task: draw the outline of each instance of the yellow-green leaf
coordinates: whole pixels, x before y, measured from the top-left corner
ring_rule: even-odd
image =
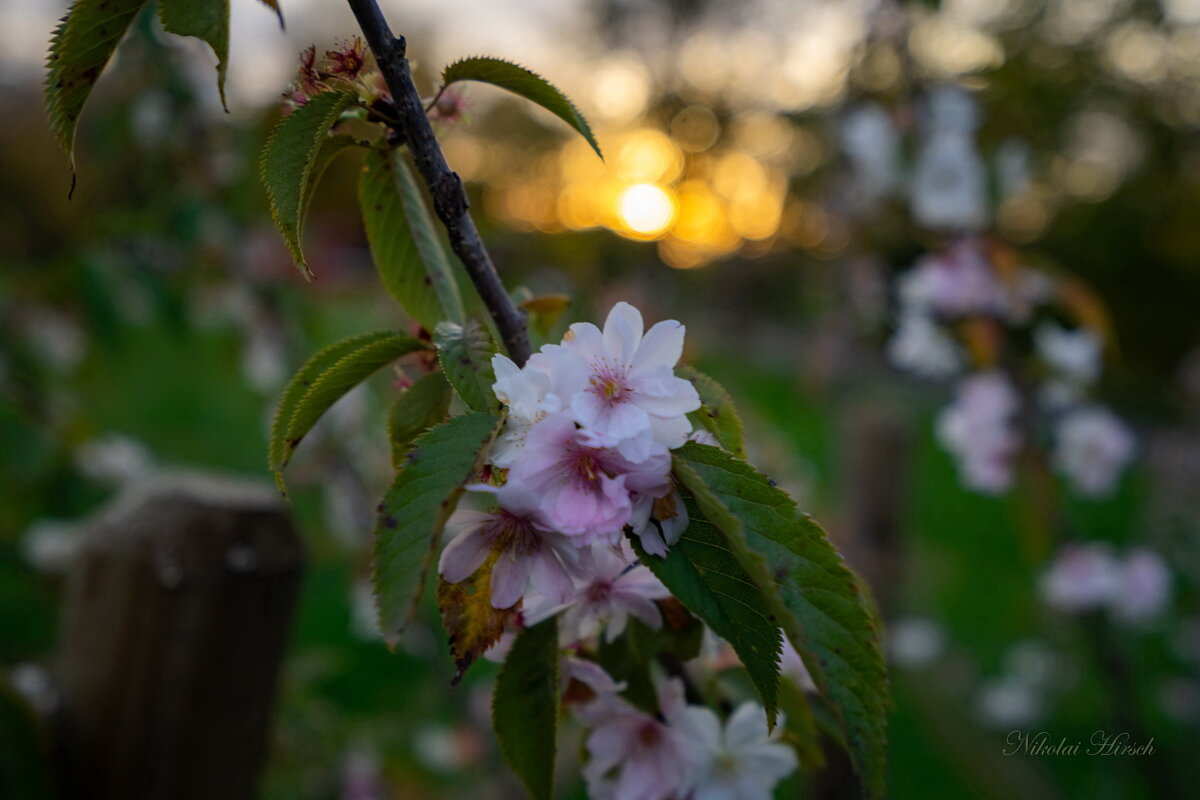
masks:
[[[676,368],[676,374],[692,383],[696,389],[702,404],[701,408],[688,416],[715,437],[721,446],[739,458],[745,458],[743,429],[742,422],[730,395],[722,386],[709,376],[690,366],[681,366]]]
[[[293,377],[283,391],[272,422],[268,447],[269,465],[283,491],[282,471],[302,439],[330,406],[351,389],[382,367],[408,353],[427,348],[425,344],[415,338],[388,331],[382,331],[349,338],[329,346],[311,357]]]
[[[495,376],[491,361],[498,350],[489,332],[478,320],[469,319],[464,327],[446,321],[438,325],[434,333],[434,340],[443,370],[448,380],[465,403],[475,411],[495,411],[500,407],[492,387],[495,382]]]
[[[480,467],[487,447],[497,430],[499,419],[489,414],[472,413],[455,417],[431,429],[417,439],[379,507],[373,552],[372,577],[380,628],[389,644],[394,645],[415,611],[431,563],[437,551],[438,539],[463,490],[465,484]]]
[[[389,412],[388,431],[394,469],[399,469],[415,438],[429,428],[444,421],[448,412],[453,393],[444,376],[437,371],[419,378],[395,400]]]
[[[470,80],[491,84],[507,90],[539,105],[557,116],[581,134],[601,159],[602,153],[587,121],[574,105],[562,92],[536,73],[524,67],[502,59],[487,57],[471,57],[452,63],[443,70],[443,84],[447,86],[458,81]]]
[[[266,188],[273,218],[298,266],[308,277],[312,275],[303,256],[301,241],[302,228],[313,186],[312,176],[315,168],[322,163],[320,155],[332,127],[342,112],[356,97],[351,92],[324,92],[317,95],[285,117],[276,125],[265,147],[260,164],[260,174]]]
[[[54,31],[47,60],[47,77],[43,88],[50,125],[56,139],[67,153],[72,174],[75,170],[74,142],[78,119],[91,90],[131,23],[147,0],[76,0]]]
[[[229,50],[229,19],[230,15],[229,0],[159,0],[159,17],[164,29],[173,34],[198,38],[207,43],[212,49],[217,59],[217,83],[222,106],[227,109],[225,94],[225,82]]]
[[[410,317],[431,333],[442,320],[461,322],[464,316],[461,297],[439,236],[406,159],[396,151],[386,152],[372,149],[366,156],[359,182],[359,202],[374,263],[385,288]]]

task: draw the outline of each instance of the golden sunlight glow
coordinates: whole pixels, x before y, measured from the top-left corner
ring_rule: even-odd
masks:
[[[631,231],[641,236],[650,238],[664,233],[673,221],[676,213],[675,201],[665,189],[653,184],[641,183],[630,186],[622,192],[619,202],[619,212],[622,223]]]
[[[682,155],[679,149],[667,135],[660,131],[652,129],[642,129],[628,136],[618,148],[614,165],[622,178],[628,181],[637,183],[650,182],[665,184],[675,180],[679,175],[683,165]]]

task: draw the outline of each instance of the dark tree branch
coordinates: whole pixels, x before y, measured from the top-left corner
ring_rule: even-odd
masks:
[[[452,249],[463,264],[496,324],[510,357],[519,365],[523,365],[531,353],[524,312],[516,307],[505,289],[468,211],[469,203],[459,176],[450,169],[435,136],[413,80],[406,54],[406,41],[393,35],[375,0],[347,0],[354,14],[390,91],[402,127],[400,131],[412,154],[415,164],[431,195],[435,212],[446,228]]]

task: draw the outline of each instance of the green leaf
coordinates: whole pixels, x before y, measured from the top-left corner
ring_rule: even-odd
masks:
[[[533,800],[548,800],[553,796],[554,772],[556,754],[560,671],[557,623],[553,617],[534,626],[520,631],[498,675],[494,686],[492,710],[493,725],[503,757],[525,786]]]
[[[77,0],[53,32],[47,63],[47,76],[44,87],[45,102],[52,132],[59,143],[67,153],[72,174],[75,170],[74,144],[78,118],[95,83],[133,20],[147,0]]]
[[[349,338],[329,346],[311,357],[293,377],[283,391],[271,426],[268,449],[269,465],[283,491],[282,472],[302,439],[330,406],[352,388],[382,367],[405,354],[427,348],[424,344],[415,338],[388,331],[382,331]]]
[[[421,377],[398,397],[390,409],[388,421],[388,432],[392,455],[393,467],[399,469],[415,438],[427,429],[445,420],[453,393],[444,376],[437,371]]]
[[[463,326],[448,322],[439,323],[434,333],[434,340],[445,375],[458,394],[469,407],[478,411],[495,411],[499,405],[492,387],[495,382],[495,376],[491,361],[497,350],[489,332],[480,322],[472,318]]]
[[[396,151],[389,153],[373,149],[366,157],[359,183],[359,200],[372,257],[385,288],[410,317],[427,330],[433,331],[439,322],[448,319],[459,322],[464,318],[462,301],[438,234],[406,159]]]
[[[886,715],[889,702],[887,674],[879,643],[880,625],[865,603],[855,578],[814,520],[800,513],[791,499],[750,466],[718,448],[690,443],[675,451],[675,475],[694,494],[698,508],[722,531],[730,550],[759,589],[784,631],[798,650],[820,690],[839,715],[852,757],[869,797],[883,795],[886,740]]]
[[[456,417],[428,431],[417,439],[380,505],[374,540],[372,575],[381,630],[390,644],[394,644],[415,612],[430,564],[437,550],[438,538],[466,483],[481,465],[485,450],[497,429],[500,419],[488,414],[470,413]]]
[[[159,17],[164,29],[169,33],[201,39],[211,47],[217,59],[217,84],[222,105],[228,111],[225,96],[225,83],[229,50],[229,24],[230,13],[229,0],[159,0]]]
[[[718,635],[728,641],[744,665],[762,700],[770,726],[774,728],[778,707],[779,663],[781,648],[781,634],[763,597],[730,549],[722,532],[705,517],[692,496],[684,490],[683,495],[689,518],[688,528],[663,558],[645,553],[636,538],[632,540],[641,560],[686,608],[706,623]]]
[[[276,125],[266,145],[260,164],[260,174],[266,188],[273,218],[297,264],[308,277],[313,277],[302,254],[301,233],[313,185],[311,178],[331,128],[342,112],[356,98],[352,92],[322,92],[285,117]]]
[[[689,366],[680,366],[676,368],[677,376],[690,381],[698,392],[702,404],[702,408],[688,416],[695,422],[697,422],[717,439],[721,446],[739,458],[745,458],[743,428],[741,419],[728,392],[718,383],[710,377],[696,369]]]
[[[541,106],[560,118],[582,135],[597,154],[604,158],[587,122],[571,101],[559,90],[536,73],[511,62],[491,57],[471,57],[452,63],[443,70],[443,84],[447,86],[458,81],[471,80],[491,84],[507,90]]]

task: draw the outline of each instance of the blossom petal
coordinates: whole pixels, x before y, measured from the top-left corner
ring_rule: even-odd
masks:
[[[475,572],[485,561],[491,549],[491,539],[482,533],[479,526],[473,525],[465,528],[442,551],[439,562],[439,573],[449,583],[461,582]]]
[[[498,609],[511,608],[524,594],[530,573],[530,564],[528,558],[505,553],[500,556],[495,565],[491,577],[491,604]]]
[[[605,322],[603,334],[604,348],[607,355],[618,360],[621,366],[629,365],[637,351],[642,340],[644,325],[641,313],[629,303],[623,301],[614,305]]]
[[[651,327],[644,337],[631,363],[632,371],[637,371],[645,367],[662,366],[673,368],[679,360],[682,354],[686,328],[676,320],[664,320]]]
[[[529,556],[528,573],[530,581],[536,590],[550,599],[562,603],[571,599],[575,592],[574,583],[549,547],[544,547],[541,551]]]

